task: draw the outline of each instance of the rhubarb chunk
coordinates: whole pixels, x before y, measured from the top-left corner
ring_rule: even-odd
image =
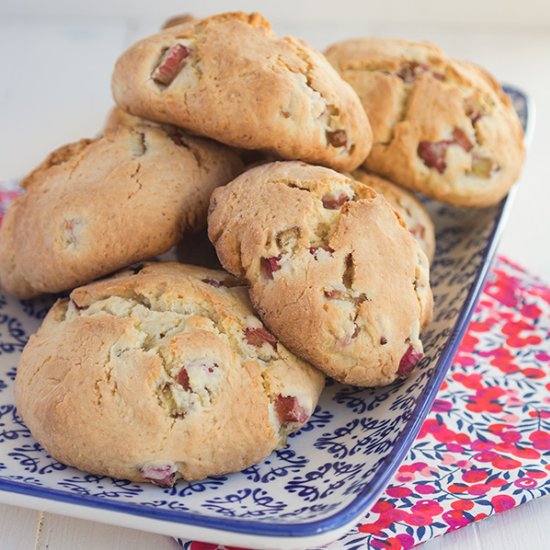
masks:
[[[191,54],[191,50],[182,44],[176,44],[164,52],[158,65],[151,74],[151,78],[156,82],[165,86],[170,85],[186,64]]]
[[[170,464],[158,465],[150,464],[148,465],[144,465],[140,470],[140,474],[146,479],[156,485],[166,488],[172,487],[175,481],[177,469],[176,464]]]
[[[277,271],[281,269],[281,267],[278,263],[282,256],[283,255],[278,255],[280,256],[276,256],[268,258],[262,257],[260,260],[260,270],[263,276],[268,279],[273,279],[273,272]]]
[[[334,147],[338,148],[339,147],[345,147],[347,144],[347,135],[346,131],[342,130],[337,130],[333,131],[326,131],[326,135],[328,143]]]
[[[400,361],[397,373],[399,377],[404,378],[408,377],[423,357],[422,353],[414,349],[410,344]]]
[[[260,347],[264,344],[267,343],[273,346],[274,349],[276,349],[276,345],[278,341],[276,337],[264,328],[247,328],[245,331],[245,339],[247,343],[251,345],[256,347]]]
[[[350,199],[345,193],[341,193],[337,196],[330,194],[325,195],[322,197],[322,201],[324,208],[328,209],[333,210],[339,209],[344,203],[350,200]]]
[[[275,400],[275,409],[280,422],[284,424],[296,422],[297,423],[303,423],[307,421],[308,417],[308,413],[299,403],[298,399],[294,396],[286,396],[278,395]]]
[[[436,169],[439,173],[443,173],[445,171],[446,167],[445,155],[448,148],[454,141],[449,140],[443,140],[438,142],[420,141],[417,152],[427,167]]]

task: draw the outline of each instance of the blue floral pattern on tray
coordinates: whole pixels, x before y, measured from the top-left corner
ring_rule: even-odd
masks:
[[[363,389],[329,383],[311,420],[299,433],[289,438],[288,447],[273,453],[266,460],[239,473],[191,483],[180,483],[169,489],[88,474],[57,463],[34,440],[17,415],[13,397],[13,385],[18,358],[28,338],[38,327],[50,304],[47,300],[21,301],[0,292],[0,489],[147,516],[178,522],[266,535],[284,533],[284,525],[292,524],[295,533],[304,535],[335,528],[350,521],[375,499],[409,448],[443,378],[466,325],[492,256],[505,201],[499,205],[482,210],[459,209],[428,201],[427,206],[434,220],[437,232],[437,251],[431,274],[435,306],[435,319],[423,335],[426,356],[410,378],[381,389]],[[508,89],[525,126],[527,119],[526,97],[518,90]]]

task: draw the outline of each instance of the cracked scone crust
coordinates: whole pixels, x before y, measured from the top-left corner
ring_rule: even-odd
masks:
[[[22,355],[15,383],[16,408],[35,438],[59,461],[90,472],[170,487],[179,477],[190,480],[241,470],[263,459],[274,449],[285,444],[287,434],[301,427],[313,412],[324,383],[324,375],[290,353],[256,318],[241,283],[225,272],[174,264],[146,264],[138,273],[130,272],[74,290],[68,299],[57,301],[37,333],[32,336]]]
[[[519,175],[524,159],[523,133],[520,122],[510,100],[493,77],[473,63],[449,59],[441,49],[431,44],[387,39],[360,39],[342,42],[329,47],[325,54],[340,74],[358,93],[371,122],[374,145],[364,165],[367,169],[436,199],[459,206],[482,207],[497,203],[508,191]]]
[[[260,14],[228,13],[211,17],[178,27],[169,28],[134,45],[118,59],[113,76],[112,87],[115,100],[122,109],[135,115],[176,125],[236,147],[247,149],[259,149],[286,159],[300,159],[342,170],[352,170],[363,162],[371,146],[372,136],[368,120],[357,95],[349,85],[343,81],[322,55],[300,40],[289,37],[277,38],[267,21]]]
[[[54,152],[21,183],[27,192],[14,201],[5,216],[0,232],[0,278],[4,288],[22,298],[70,289],[133,263],[167,251],[186,234],[204,227],[210,195],[215,188],[228,182],[243,169],[240,160],[224,146],[208,140],[192,137],[177,129],[135,124],[131,127],[120,127],[106,131],[104,136],[95,140],[85,140],[62,147]]]
[[[417,240],[428,259],[432,263],[435,251],[435,231],[433,223],[429,214],[426,208],[422,203],[412,192],[393,183],[383,178],[368,173],[360,169],[352,173],[353,178],[371,187],[378,193],[382,194],[386,200],[392,207],[398,211],[410,232]]]
[[[384,385],[408,374],[421,357],[420,325],[431,317],[432,304],[428,260],[398,215],[379,194],[367,186],[326,168],[312,166],[298,162],[268,164],[247,171],[225,187],[215,191],[211,200],[208,222],[209,237],[214,244],[220,260],[228,271],[249,281],[252,302],[267,325],[291,350],[339,381],[364,386]]]

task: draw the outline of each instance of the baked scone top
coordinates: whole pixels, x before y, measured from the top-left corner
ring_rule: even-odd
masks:
[[[329,169],[298,162],[280,162],[260,166],[244,173],[212,196],[208,221],[209,235],[225,268],[249,281],[252,302],[267,325],[292,350],[340,381],[365,386],[389,384],[399,375],[407,376],[410,363],[404,358],[413,355],[417,359],[421,356],[420,325],[431,317],[432,303],[427,259],[397,213],[371,188]]]
[[[393,183],[386,179],[370,174],[359,168],[351,174],[353,178],[371,187],[378,193],[382,194],[392,207],[397,210],[406,224],[410,232],[418,241],[431,264],[435,251],[435,231],[433,223],[426,208],[418,198],[410,191]]]
[[[430,196],[455,205],[479,207],[498,202],[518,177],[524,158],[523,131],[509,98],[491,75],[472,63],[448,58],[442,50],[433,44],[389,39],[369,38],[340,42],[328,48],[325,54],[344,79],[352,85],[360,97],[371,122],[374,144],[365,166],[371,171]]]
[[[302,159],[344,170],[354,169],[364,160],[370,148],[372,135],[368,121],[357,95],[341,78],[321,54],[300,40],[289,37],[277,38],[266,19],[257,13],[249,14],[239,13],[222,14],[167,29],[135,44],[118,59],[114,72],[112,83],[114,98],[121,108],[133,114],[183,127],[233,146],[248,149],[262,149],[288,159]]]
[[[237,471],[261,460],[278,446],[285,444],[286,434],[299,428],[313,412],[324,383],[323,375],[293,355],[266,329],[254,314],[242,284],[227,273],[173,263],[147,265],[72,291],[70,299],[57,302],[22,354],[15,385],[17,409],[37,440],[58,460],[89,472],[170,486],[176,478],[195,479]]]
[[[62,147],[55,151],[21,183],[27,192],[15,200],[6,213],[0,232],[0,278],[5,289],[25,299],[46,292],[60,292],[85,283],[133,263],[165,252],[177,243],[186,232],[196,231],[205,225],[210,194],[216,186],[227,183],[243,168],[240,159],[226,147],[210,140],[192,137],[179,129],[137,124],[131,127],[121,126],[94,140],[85,140]]]

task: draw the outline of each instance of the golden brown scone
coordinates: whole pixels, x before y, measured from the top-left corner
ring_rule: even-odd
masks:
[[[360,168],[352,173],[353,178],[371,187],[378,193],[383,195],[386,200],[394,209],[398,211],[410,232],[417,240],[428,259],[432,263],[435,251],[435,231],[433,223],[429,214],[426,208],[422,203],[412,192],[393,183],[383,178],[370,174]]]
[[[141,125],[164,126],[167,128],[173,128],[166,125],[162,125],[152,121],[150,121],[140,117],[132,115],[115,106],[109,112],[103,128],[103,132],[116,129],[119,126],[126,126],[130,128]]]
[[[210,195],[215,187],[225,184],[243,169],[240,160],[224,146],[205,139],[191,137],[179,130],[142,125],[130,128],[121,126],[115,130],[108,130],[102,138],[82,141],[62,147],[53,153],[21,183],[27,192],[15,200],[6,213],[0,232],[0,279],[4,288],[21,298],[28,298],[43,293],[64,291],[131,264],[167,251],[186,234],[204,227]]]
[[[70,299],[58,300],[22,353],[15,385],[16,408],[35,438],[57,460],[91,473],[170,486],[180,477],[191,480],[238,471],[260,461],[278,447],[285,445],[286,435],[302,426],[313,412],[325,381],[322,374],[292,354],[266,330],[253,312],[242,284],[227,273],[171,263],[145,265],[137,274],[131,271],[72,291]]]
[[[226,186],[213,192],[208,219],[208,231],[222,264],[227,270],[249,282],[251,300],[268,327],[294,352],[339,381],[362,386],[386,385],[410,372],[422,356],[422,344],[419,337],[421,321],[430,318],[432,307],[428,260],[398,214],[371,188],[329,169],[298,162],[280,162],[260,166],[246,172]]]
[[[340,42],[328,48],[325,55],[341,75],[357,92],[369,117],[374,136],[374,146],[364,165],[368,170],[431,197],[457,206],[482,207],[494,204],[501,200],[518,177],[524,160],[523,130],[511,102],[497,82],[485,71],[472,63],[449,59],[441,49],[431,44],[398,40],[370,38]]]
[[[197,18],[191,14],[185,13],[187,14],[176,15],[170,18],[163,24],[161,28],[164,29],[171,27],[178,26],[184,24],[191,23],[197,21]]]
[[[115,106],[110,111],[104,125],[103,132],[109,129],[114,129],[121,125],[129,127],[133,127],[145,124],[164,128],[168,132],[177,132],[177,127],[156,122],[132,115]],[[258,150],[251,150],[228,147],[231,151],[239,157],[245,167],[251,167],[258,164],[266,162],[272,162],[280,159],[271,154]]]
[[[122,109],[135,115],[172,124],[238,148],[263,150],[283,158],[305,160],[343,170],[352,170],[363,162],[371,146],[372,137],[368,121],[357,95],[349,85],[342,80],[322,55],[302,41],[291,37],[277,38],[267,21],[260,14],[226,13],[168,29],[135,44],[118,59],[113,76],[112,87],[115,100]]]

